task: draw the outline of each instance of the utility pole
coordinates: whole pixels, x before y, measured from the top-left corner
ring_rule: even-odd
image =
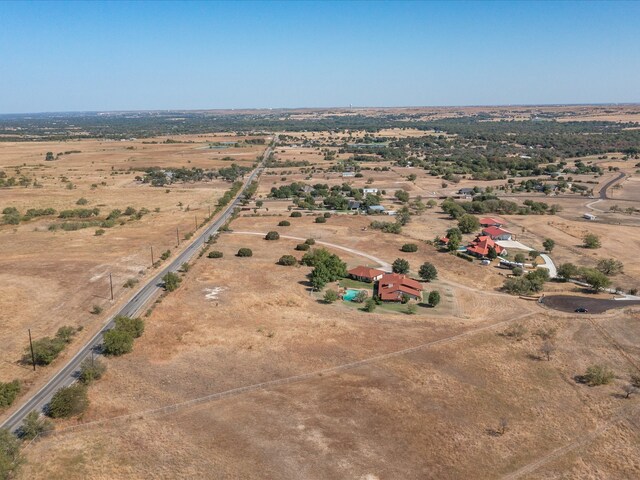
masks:
[[[151,251],[151,255],[152,265],[153,266],[155,262],[154,261],[153,246],[150,247]]]
[[[176,228],[177,243],[178,247],[180,243],[179,235],[179,231],[178,228]]]
[[[111,301],[115,300],[114,299],[113,290],[112,275],[110,272],[109,277],[110,283]]]
[[[33,369],[35,372],[36,368],[36,364],[34,351],[30,329],[28,329],[29,339],[31,353],[32,359]]]

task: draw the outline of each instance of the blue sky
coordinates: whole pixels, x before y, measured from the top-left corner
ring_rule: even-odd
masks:
[[[156,109],[261,108],[295,107],[472,105],[504,104],[640,102],[640,2],[237,2],[233,3],[73,2],[4,2],[0,2],[0,113]]]

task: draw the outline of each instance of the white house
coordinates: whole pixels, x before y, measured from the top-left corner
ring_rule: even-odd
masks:
[[[377,188],[364,188],[363,191],[364,195],[371,194],[378,194],[378,190],[379,191]]]

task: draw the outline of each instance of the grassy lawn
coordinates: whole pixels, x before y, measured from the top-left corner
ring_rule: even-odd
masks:
[[[364,289],[373,290],[374,283],[362,282],[347,278],[339,280],[339,286],[343,288]]]

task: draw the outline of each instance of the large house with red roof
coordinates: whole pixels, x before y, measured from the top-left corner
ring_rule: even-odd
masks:
[[[481,235],[476,238],[467,248],[467,252],[478,257],[488,257],[490,249],[494,249],[497,254],[499,255],[507,251],[495,242],[490,236],[485,236]]]
[[[514,234],[506,229],[496,226],[490,226],[482,229],[482,235],[490,237],[493,240],[511,240],[515,239],[515,234]]]
[[[369,283],[380,280],[384,276],[386,272],[381,270],[364,266],[359,266],[353,269],[352,269],[347,272],[350,277],[356,280]]]
[[[423,288],[421,283],[401,274],[391,273],[383,275],[377,284],[377,296],[383,301],[402,301],[405,296],[411,299],[419,301],[422,299],[422,292]]]

